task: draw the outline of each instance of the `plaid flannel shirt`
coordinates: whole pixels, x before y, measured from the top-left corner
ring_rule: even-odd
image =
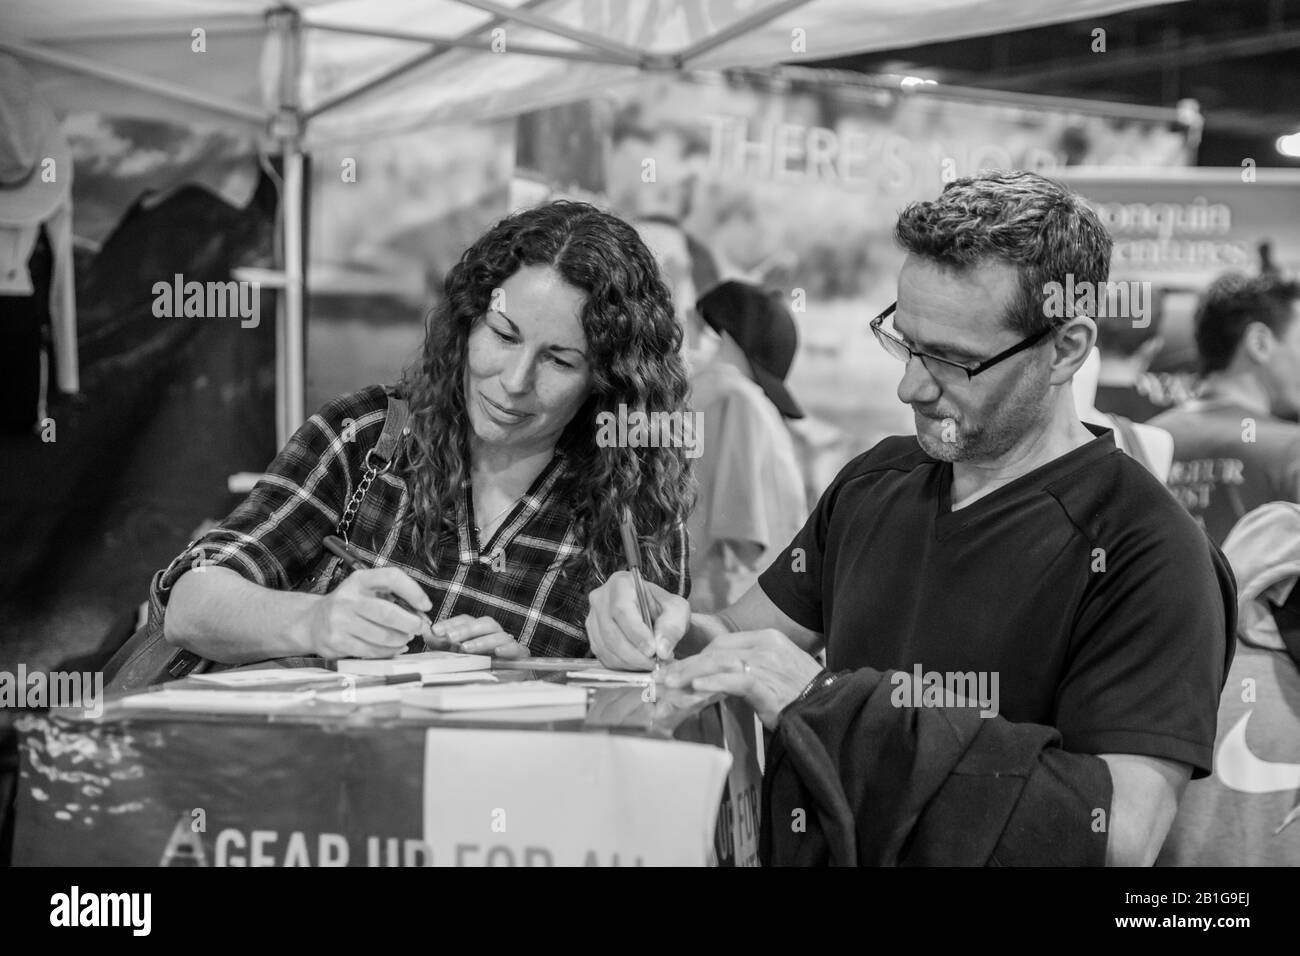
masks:
[[[485,544],[480,546],[470,518],[468,485],[457,501],[457,535],[442,534],[438,543],[438,575],[431,574],[425,560],[414,550],[410,525],[401,526],[411,501],[404,479],[382,470],[370,486],[349,530],[349,543],[370,565],[400,567],[422,586],[432,601],[431,618],[436,622],[460,614],[491,617],[535,656],[591,656],[584,623],[588,610],[586,583],[563,571],[562,562],[581,551],[569,496],[574,485],[563,455],[557,454]],[[345,577],[341,560],[324,549],[323,538],[335,532],[346,505],[365,472],[365,458],[381,434],[387,410],[387,391],[378,385],[332,400],[293,435],[246,499],[222,523],[189,545],[155,581],[157,605],[162,606],[178,577],[194,568],[223,566],[266,588],[328,593]],[[688,548],[684,524],[674,534],[674,574],[655,583],[683,596],[689,591]]]

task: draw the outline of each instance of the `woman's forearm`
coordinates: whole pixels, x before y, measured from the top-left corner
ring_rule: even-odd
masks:
[[[168,642],[220,663],[237,664],[313,653],[308,621],[313,604],[322,599],[317,595],[278,591],[262,587],[225,568],[206,567],[184,574],[173,587],[164,618],[164,636]]]
[[[678,644],[676,649],[679,656],[691,656],[703,650],[718,636],[729,633],[737,629],[721,614],[708,614],[695,612],[690,615],[690,623],[686,633]]]

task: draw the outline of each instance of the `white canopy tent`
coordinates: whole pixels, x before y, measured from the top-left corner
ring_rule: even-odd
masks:
[[[268,149],[283,154],[282,263],[271,280],[282,296],[277,318],[277,437],[282,443],[304,417],[303,154],[325,144],[353,142],[445,122],[502,118],[584,97],[644,72],[772,65],[1020,29],[1150,5],[1151,0],[299,0],[291,5],[253,0],[6,0],[0,11],[0,50],[21,59],[59,112],[99,111],[113,115],[227,123],[258,132]]]

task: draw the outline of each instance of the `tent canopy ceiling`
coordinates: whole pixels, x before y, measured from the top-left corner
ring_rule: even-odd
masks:
[[[110,4],[88,4],[81,0],[6,0],[0,19],[0,48],[24,60],[47,96],[64,112],[95,110],[126,115],[227,122],[264,131],[281,104],[296,105],[303,119],[304,146],[345,142],[440,122],[500,118],[581,97],[649,70],[706,69],[794,62],[1017,29],[1149,5],[1149,0],[786,0],[298,0],[289,17],[273,15],[291,8],[264,0],[115,0]],[[296,19],[298,40],[290,43],[277,30],[289,31]],[[194,50],[196,29],[203,29],[203,51]]]
[[[282,148],[284,163],[281,270],[276,273],[283,301],[278,320],[277,437],[280,445],[304,419],[303,153],[327,145],[349,143],[447,122],[498,119],[582,98],[650,71],[758,66],[827,58],[1094,17],[1151,4],[1151,0],[300,0],[292,6],[255,0],[0,0],[0,52],[17,56],[28,67],[43,94],[58,110],[188,122],[221,122],[259,133]]]

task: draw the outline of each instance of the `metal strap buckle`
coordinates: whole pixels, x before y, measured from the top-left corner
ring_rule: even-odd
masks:
[[[372,447],[365,456],[364,463],[367,470],[379,474],[385,473],[391,470],[396,458],[396,454],[385,460],[377,457],[378,447]]]

